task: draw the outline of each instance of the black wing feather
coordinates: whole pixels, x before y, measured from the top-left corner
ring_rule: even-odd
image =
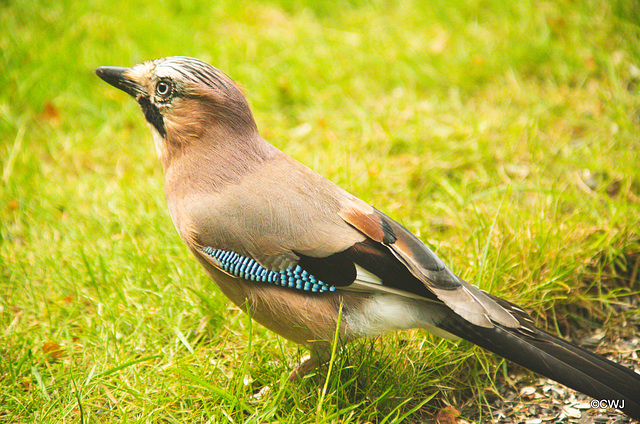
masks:
[[[355,280],[357,274],[355,264],[381,279],[382,285],[418,295],[430,299],[437,299],[435,295],[410,272],[391,252],[387,246],[369,239],[355,244],[350,248],[323,258],[317,258],[296,253],[300,258],[298,265],[321,281],[337,287],[345,287],[351,285]]]

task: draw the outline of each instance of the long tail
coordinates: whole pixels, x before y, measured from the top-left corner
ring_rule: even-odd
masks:
[[[452,313],[447,319],[437,324],[439,328],[482,347],[520,365],[587,395],[597,400],[608,400],[614,407],[616,400],[619,409],[632,418],[640,421],[640,374],[535,327],[527,325],[519,329],[513,329],[500,327],[486,328],[473,325],[457,315]]]

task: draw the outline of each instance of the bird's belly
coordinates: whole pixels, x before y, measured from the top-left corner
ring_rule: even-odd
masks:
[[[352,332],[361,337],[368,337],[377,336],[392,331],[416,328],[422,328],[437,336],[457,341],[457,337],[438,328],[437,324],[447,317],[447,307],[442,304],[428,300],[422,300],[389,293],[377,293],[369,296],[363,304],[363,307],[356,310],[348,316],[347,321]]]
[[[208,273],[224,294],[236,305],[265,327],[290,340],[309,347],[320,344],[326,344],[334,339],[336,328],[342,306],[342,316],[340,324],[340,337],[345,342],[360,336],[359,332],[352,331],[350,315],[369,299],[369,294],[358,292],[344,292],[340,291],[321,293],[311,293],[264,283],[248,281],[227,274],[201,259],[201,261]]]

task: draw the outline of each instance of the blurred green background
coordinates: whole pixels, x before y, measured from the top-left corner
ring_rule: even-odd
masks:
[[[57,2],[1,0],[0,15],[0,422],[365,422],[425,421],[449,403],[474,419],[485,420],[490,399],[496,396],[495,381],[514,368],[476,348],[441,341],[418,331],[396,334],[347,350],[330,375],[326,367],[297,385],[284,382],[304,351],[255,326],[223,297],[189,256],[174,230],[163,199],[162,175],[145,122],[134,101],[98,79],[92,71],[100,65],[128,66],[163,56],[184,55],[203,59],[227,73],[244,88],[263,136],[284,151],[395,218],[430,244],[458,275],[531,310],[540,326],[576,338],[607,322],[608,340],[638,332],[640,189],[639,145],[640,9],[639,1],[355,0],[333,1],[129,1]],[[259,399],[252,396],[268,385],[272,390]],[[326,396],[318,392],[327,380]]]

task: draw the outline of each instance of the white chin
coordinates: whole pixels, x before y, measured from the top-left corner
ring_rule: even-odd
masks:
[[[157,155],[160,160],[164,157],[165,146],[163,137],[160,134],[154,126],[148,123],[148,125],[150,129],[152,134]]]

